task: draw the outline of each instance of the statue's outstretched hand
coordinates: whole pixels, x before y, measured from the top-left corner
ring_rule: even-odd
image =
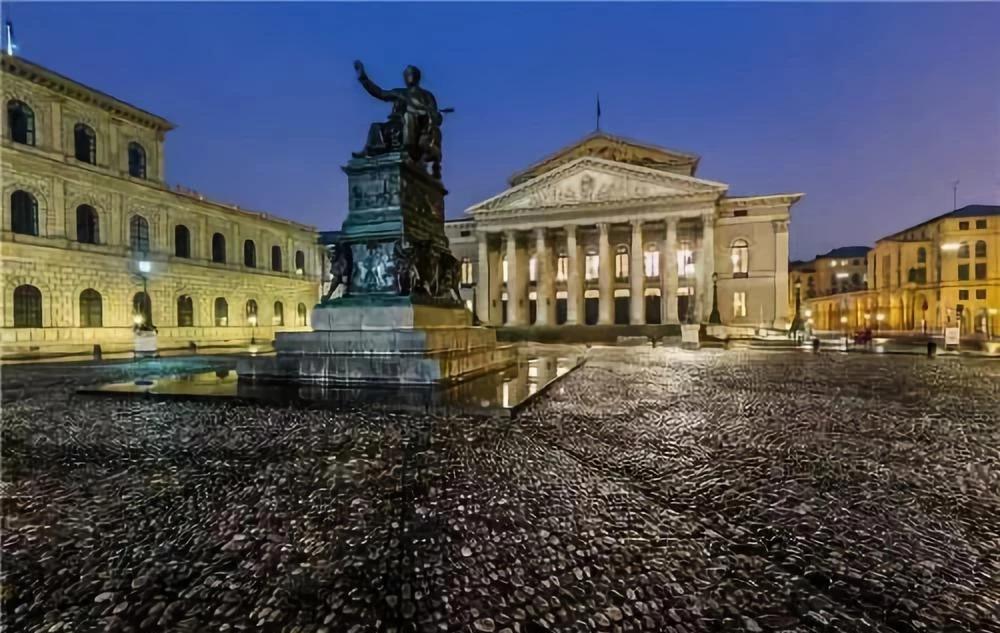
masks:
[[[365,70],[363,65],[360,60],[356,60],[352,63],[359,79],[365,76]]]

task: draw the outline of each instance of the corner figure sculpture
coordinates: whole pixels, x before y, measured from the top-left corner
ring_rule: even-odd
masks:
[[[351,254],[351,250],[348,245],[341,243],[333,244],[329,254],[330,272],[331,277],[329,287],[322,297],[322,302],[326,302],[330,300],[334,292],[342,285],[348,290],[348,286],[349,276],[352,270]]]
[[[395,151],[405,151],[411,160],[421,164],[430,164],[433,178],[441,179],[441,134],[442,114],[453,111],[449,109],[439,110],[434,94],[420,87],[421,71],[414,66],[407,66],[403,74],[406,87],[386,90],[380,87],[369,79],[361,62],[355,60],[354,65],[359,81],[368,93],[377,99],[392,103],[392,110],[386,122],[372,123],[364,150],[353,155],[357,158],[375,156]]]

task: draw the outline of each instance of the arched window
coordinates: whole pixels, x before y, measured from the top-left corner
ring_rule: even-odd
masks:
[[[7,104],[7,110],[8,130],[11,139],[15,142],[34,146],[36,144],[35,131],[35,116],[33,110],[26,104],[18,100],[10,100]]]
[[[279,301],[275,301],[273,308],[273,313],[272,324],[276,326],[284,326],[283,308],[283,304]]]
[[[258,307],[256,301],[253,299],[249,299],[246,303],[246,314],[247,322],[251,324],[256,324],[258,315]]]
[[[20,285],[13,292],[14,312],[14,327],[42,327],[42,296],[39,289],[31,285]]]
[[[134,252],[141,253],[149,253],[149,229],[148,222],[143,216],[135,215],[130,219],[130,247]]]
[[[927,253],[926,249],[924,247],[920,247],[917,251],[917,263],[923,264],[926,263]]]
[[[585,280],[596,280],[599,276],[599,269],[600,265],[599,256],[597,253],[590,251],[585,255]]]
[[[969,258],[970,252],[968,243],[963,241],[960,244],[958,251],[958,258],[965,259]]]
[[[734,277],[746,277],[748,274],[748,268],[749,246],[747,241],[743,239],[736,239],[731,246],[731,252],[732,272]]]
[[[215,325],[220,327],[228,325],[228,304],[225,298],[219,297],[214,300],[214,319]]]
[[[659,263],[660,257],[658,249],[655,245],[648,245],[644,257],[644,273],[647,278],[658,278],[660,274],[659,267]]]
[[[461,282],[463,285],[470,286],[474,283],[473,264],[469,257],[463,257],[461,264]]]
[[[128,168],[130,176],[143,179],[147,178],[146,161],[146,153],[144,148],[138,143],[134,142],[130,142],[128,146]]]
[[[102,297],[95,289],[86,289],[79,296],[80,322],[81,327],[102,327],[103,322],[102,313]]]
[[[256,266],[256,254],[255,245],[252,240],[245,240],[244,245],[244,265],[248,267],[255,268]]]
[[[271,250],[271,270],[280,272],[283,270],[282,259],[282,252],[280,246],[274,245]]]
[[[974,254],[975,258],[985,258],[987,255],[987,244],[984,240],[980,240],[975,243]]]
[[[212,239],[212,261],[216,263],[226,263],[226,244],[225,237],[220,233],[214,233]]]
[[[300,275],[304,273],[305,265],[305,255],[303,251],[297,250],[295,254],[295,263],[296,273]]]
[[[97,244],[99,241],[99,225],[97,212],[93,207],[84,204],[77,207],[76,212],[77,241],[81,243]]]
[[[12,193],[10,198],[11,214],[11,228],[14,233],[30,235],[38,235],[38,207],[37,202],[33,195],[25,191],[17,190]]]
[[[305,303],[299,303],[297,307],[297,326],[307,326],[307,309]]]
[[[183,295],[177,298],[177,325],[180,327],[190,327],[194,325],[194,310],[192,298],[188,295]]]
[[[559,253],[557,260],[557,266],[556,281],[567,281],[568,277],[568,256],[564,253]]]
[[[175,256],[185,258],[191,258],[190,239],[190,232],[186,225],[175,225]]]
[[[616,247],[615,262],[615,273],[617,279],[627,279],[629,275],[629,255],[628,248],[622,244]]]
[[[91,164],[96,164],[96,136],[94,130],[85,124],[81,123],[76,123],[74,130],[75,159]]]
[[[147,293],[140,291],[133,296],[132,304],[133,320],[136,325],[148,327],[152,325],[152,308],[151,299]]]

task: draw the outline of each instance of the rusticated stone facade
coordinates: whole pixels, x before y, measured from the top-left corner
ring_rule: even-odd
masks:
[[[244,343],[250,339],[269,340],[277,329],[306,329],[309,312],[317,300],[322,273],[322,254],[314,228],[265,214],[211,201],[194,192],[168,187],[164,180],[164,137],[173,126],[170,122],[22,59],[3,55],[2,196],[0,342],[4,356],[32,352],[64,352],[100,344],[105,351],[131,348],[137,311],[136,297],[146,279],[153,325],[157,327],[160,348]],[[250,315],[256,304],[256,326]]]

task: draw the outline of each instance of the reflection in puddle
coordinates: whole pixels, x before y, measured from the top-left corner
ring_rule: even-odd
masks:
[[[115,395],[146,395],[156,397],[227,399],[232,398],[278,404],[301,404],[342,408],[359,407],[400,411],[420,411],[451,414],[468,414],[509,415],[552,382],[581,364],[583,356],[532,351],[519,356],[517,362],[508,368],[453,385],[439,386],[363,386],[296,385],[240,382],[236,370],[227,370],[166,376],[105,385],[96,389],[82,392]]]

